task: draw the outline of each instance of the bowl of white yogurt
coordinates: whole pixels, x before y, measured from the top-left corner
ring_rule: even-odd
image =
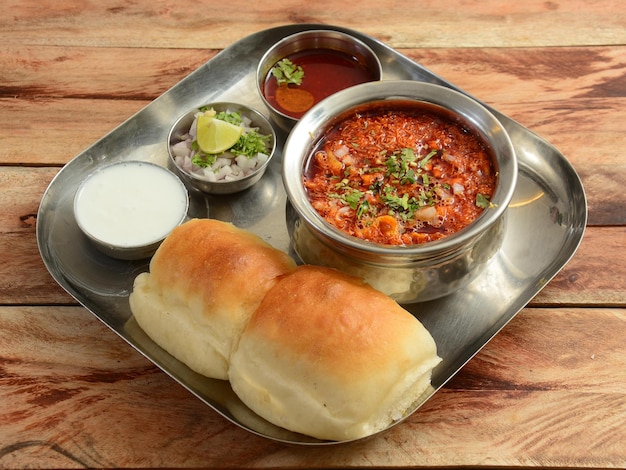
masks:
[[[125,260],[143,259],[152,256],[160,244],[172,230],[186,220],[189,203],[188,193],[183,183],[173,172],[157,164],[141,161],[120,161],[102,167],[94,171],[81,183],[75,195],[73,208],[77,225],[98,250],[112,257]]]

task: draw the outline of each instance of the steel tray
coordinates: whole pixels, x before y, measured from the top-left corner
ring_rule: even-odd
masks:
[[[268,115],[256,90],[255,73],[258,61],[269,46],[286,35],[309,29],[334,29],[350,33],[368,43],[379,56],[383,65],[383,79],[410,79],[440,84],[459,90],[455,86],[377,40],[350,29],[320,25],[290,25],[258,32],[234,43],[69,162],[54,178],[43,196],[38,214],[37,239],[43,261],[54,279],[81,304],[125,340],[192,393],[227,419],[251,432],[281,442],[309,445],[335,444],[296,434],[273,426],[249,410],[235,395],[227,382],[203,377],[193,372],[153,343],[135,323],[127,303],[134,277],[148,268],[148,261],[120,261],[109,258],[95,250],[81,234],[73,217],[72,202],[77,187],[87,174],[104,164],[127,159],[147,160],[167,165],[167,132],[176,119],[191,108],[212,101],[234,101],[249,105]],[[504,244],[478,278],[462,291],[439,300],[406,306],[433,335],[443,360],[433,373],[432,388],[411,411],[409,415],[442,386],[496,334],[565,266],[577,249],[583,236],[587,217],[586,197],[579,176],[561,153],[548,143],[513,120],[490,108],[505,126],[515,146],[519,162],[518,186],[506,216]],[[262,180],[252,188],[236,195],[216,197],[204,196],[190,188],[190,216],[222,219],[257,234],[275,247],[292,253],[286,219],[287,202],[280,173],[282,150],[286,135],[279,132],[277,154]]]

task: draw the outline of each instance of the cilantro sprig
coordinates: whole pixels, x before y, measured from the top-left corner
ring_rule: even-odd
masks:
[[[193,164],[199,167],[206,168],[211,167],[215,163],[217,159],[217,155],[213,154],[207,154],[201,151],[199,147],[196,140],[194,140],[191,147],[194,152],[191,160]]]
[[[360,190],[348,187],[342,188],[342,192],[333,193],[329,193],[329,196],[340,200],[346,205],[355,210],[357,210],[362,199],[365,194]]]
[[[476,206],[484,209],[496,206],[491,202],[489,197],[484,195],[480,193],[479,192],[476,196],[476,200],[475,202]]]
[[[384,153],[380,155],[381,159],[378,166],[361,169],[361,174],[372,173],[382,173],[384,178],[376,179],[364,188],[359,180],[350,180],[350,171],[346,170],[345,177],[337,181],[334,186],[334,191],[329,193],[329,197],[339,200],[345,205],[356,211],[356,217],[360,220],[376,216],[377,211],[375,205],[371,205],[369,199],[377,199],[385,205],[388,212],[406,221],[412,219],[417,211],[424,207],[437,205],[442,199],[441,193],[450,191],[450,186],[429,175],[424,167],[438,154],[438,150],[430,150],[425,155],[419,156],[412,148],[404,148],[388,155]],[[479,193],[476,197],[475,203],[477,207],[486,208],[495,207],[489,197]],[[384,180],[396,182],[391,186],[387,186]]]
[[[215,118],[229,123],[235,125],[241,125],[242,121],[242,115],[238,112],[229,112],[224,111],[218,112],[215,116]]]
[[[290,59],[284,58],[275,64],[271,71],[273,76],[276,78],[279,85],[290,84],[301,85],[304,77],[304,71],[302,67],[293,63]]]
[[[253,157],[259,153],[267,153],[267,145],[271,137],[270,135],[265,135],[261,134],[255,130],[248,132],[244,132],[235,144],[230,150],[231,153],[238,155],[243,155],[249,158]]]

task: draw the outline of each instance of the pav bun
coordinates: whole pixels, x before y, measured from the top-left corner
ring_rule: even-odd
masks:
[[[129,299],[131,310],[138,324],[153,341],[196,372],[212,378],[227,379],[230,355],[250,317],[279,276],[285,274],[295,268],[295,262],[286,254],[274,248],[257,236],[225,222],[209,219],[193,219],[179,226],[164,241],[151,260],[149,273],[142,273],[136,279]]]
[[[248,407],[272,423],[290,430],[325,440],[350,440],[376,433],[404,416],[405,412],[429,388],[432,369],[440,362],[432,336],[416,318],[389,297],[374,289],[360,279],[329,268],[305,265],[281,276],[266,293],[262,301],[250,319],[231,358],[228,376],[234,391]]]

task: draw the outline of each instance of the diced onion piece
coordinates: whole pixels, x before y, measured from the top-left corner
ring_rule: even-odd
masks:
[[[435,192],[439,197],[440,198],[442,203],[445,204],[453,204],[454,202],[454,197],[452,194],[442,187],[437,187],[436,189],[435,187]]]
[[[425,222],[430,223],[436,220],[438,216],[438,212],[434,206],[428,206],[421,208],[415,212],[414,217],[418,220],[424,221]]]
[[[335,150],[334,148],[333,152],[336,157],[341,159],[341,158],[345,156],[349,153],[349,149],[345,144],[338,146]]]
[[[459,183],[453,183],[452,187],[453,193],[455,195],[464,193],[465,189],[463,185]]]

